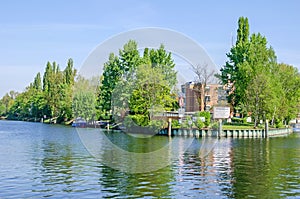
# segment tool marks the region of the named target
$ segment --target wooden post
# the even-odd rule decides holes
[[[267,138],[268,136],[268,131],[269,129],[268,124],[268,120],[266,120],[265,123],[265,130],[264,137]]]
[[[109,120],[107,123],[107,129],[108,131],[110,127],[109,126]]]
[[[168,121],[168,136],[171,136],[172,124],[172,118],[169,118]]]
[[[219,126],[218,133],[217,137],[220,138],[222,131],[222,119],[219,119]]]

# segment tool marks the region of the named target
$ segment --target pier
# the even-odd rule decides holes
[[[292,128],[281,128],[279,129],[268,129],[268,131],[265,131],[265,129],[258,129],[238,130],[222,130],[219,134],[218,129],[171,129],[171,136],[183,136],[204,137],[226,137],[247,138],[260,138],[273,137],[287,135],[293,132]],[[160,135],[170,135],[169,130],[167,129],[163,129],[157,134]]]

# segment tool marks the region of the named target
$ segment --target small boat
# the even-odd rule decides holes
[[[79,117],[80,118],[76,118],[74,122],[72,123],[72,127],[84,128],[87,127],[87,123],[85,119],[84,121],[84,119]]]
[[[296,133],[300,133],[300,123],[297,123],[293,124],[293,132]]]

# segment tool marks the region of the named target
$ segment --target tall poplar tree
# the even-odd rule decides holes
[[[224,85],[229,85],[229,83],[233,84],[233,87],[228,87],[230,95],[228,101],[234,106],[244,102],[245,96],[245,90],[248,84],[244,84],[245,74],[241,71],[241,67],[243,63],[247,61],[247,53],[249,46],[249,25],[247,17],[240,17],[238,21],[237,37],[235,45],[231,48],[229,53],[227,53],[228,60],[225,64],[221,69],[221,73],[219,77],[221,81]]]
[[[98,108],[100,112],[102,118],[107,117],[105,116],[109,117],[108,115],[111,109],[111,106],[112,94],[114,90],[116,85],[119,81],[121,77],[124,72],[121,67],[120,64],[119,58],[112,53],[109,55],[109,59],[104,65],[104,70],[101,78],[102,78],[99,90],[99,95],[97,100]]]
[[[42,84],[40,72],[39,71],[34,79],[33,86],[36,90],[41,91],[42,89]]]

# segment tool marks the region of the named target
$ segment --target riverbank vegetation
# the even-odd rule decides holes
[[[156,49],[151,49],[145,48],[141,56],[135,41],[129,40],[120,51],[118,56],[112,53],[109,56],[108,60],[104,65],[104,73],[90,79],[86,79],[78,74],[74,68],[72,59],[68,60],[67,65],[64,70],[60,70],[59,65],[55,62],[51,63],[47,63],[43,77],[39,72],[31,84],[21,93],[17,93],[12,91],[4,96],[1,101],[0,113],[3,117],[14,120],[41,121],[52,123],[68,123],[75,118],[80,117],[88,121],[103,120],[114,120],[114,122],[123,122],[125,117],[138,125],[146,126],[159,121],[154,119],[155,115],[164,111],[177,110],[178,106],[175,87],[177,82],[176,76],[175,65],[170,53],[166,52],[163,45]]]
[[[16,120],[39,121],[42,119],[50,119],[50,121],[54,120],[60,122],[65,121],[73,117],[72,112],[72,100],[74,81],[76,75],[76,71],[73,67],[73,63],[72,59],[69,59],[64,70],[60,70],[59,65],[55,62],[51,63],[47,62],[43,78],[39,72],[35,77],[32,83],[21,93],[17,93],[12,91],[1,99],[4,110],[1,114],[9,119]]]
[[[114,120],[114,122],[124,122],[129,125],[136,124],[141,126],[164,125],[161,121],[160,114],[165,111],[178,111],[178,105],[176,85],[177,81],[174,61],[170,52],[166,51],[163,45],[156,49],[146,48],[138,51],[138,44],[131,39],[119,51],[118,55],[111,53],[103,68],[103,74],[98,74],[93,78],[88,80],[78,74],[71,58],[67,62],[66,66],[62,71],[56,62],[47,62],[44,74],[38,73],[31,84],[21,93],[11,91],[0,99],[0,117],[9,119],[33,121],[46,121],[58,123],[71,122],[74,118],[81,117],[87,120]],[[261,120],[270,120],[272,125],[279,127],[293,118],[300,112],[300,74],[296,67],[283,63],[278,63],[275,51],[268,43],[266,37],[259,33],[250,34],[248,19],[241,16],[238,21],[237,38],[235,43],[227,54],[228,60],[221,68],[220,73],[216,75],[228,93],[228,104],[233,112],[240,114],[242,123],[246,123],[246,117],[252,117],[254,127],[258,126]],[[211,126],[209,113],[205,112],[194,115],[194,119],[187,117],[182,122],[174,121],[172,127],[184,127],[193,126],[200,128]]]
[[[227,55],[229,61],[222,67],[218,76],[222,83],[226,88],[229,94],[228,101],[235,113],[238,112],[243,116],[252,116],[255,128],[258,125],[260,120],[269,120],[273,124],[282,125],[284,121],[288,123],[291,119],[295,118],[300,111],[300,77],[298,69],[290,65],[282,63],[278,63],[275,51],[272,47],[268,45],[267,39],[259,33],[250,34],[248,20],[246,17],[240,17],[238,23],[237,38],[236,43],[232,47]]]
[[[117,122],[123,122],[126,116],[128,122],[131,121],[140,126],[146,126],[150,124],[150,122],[158,122],[155,118],[156,115],[165,111],[177,110],[178,104],[176,99],[177,93],[175,88],[177,81],[176,71],[174,70],[175,64],[171,56],[171,53],[166,52],[162,44],[158,49],[144,49],[141,56],[138,50],[137,43],[131,39],[120,51],[118,56],[111,53],[108,61],[104,65],[104,70],[99,89],[99,93],[97,99],[97,109],[100,118],[117,120]]]

